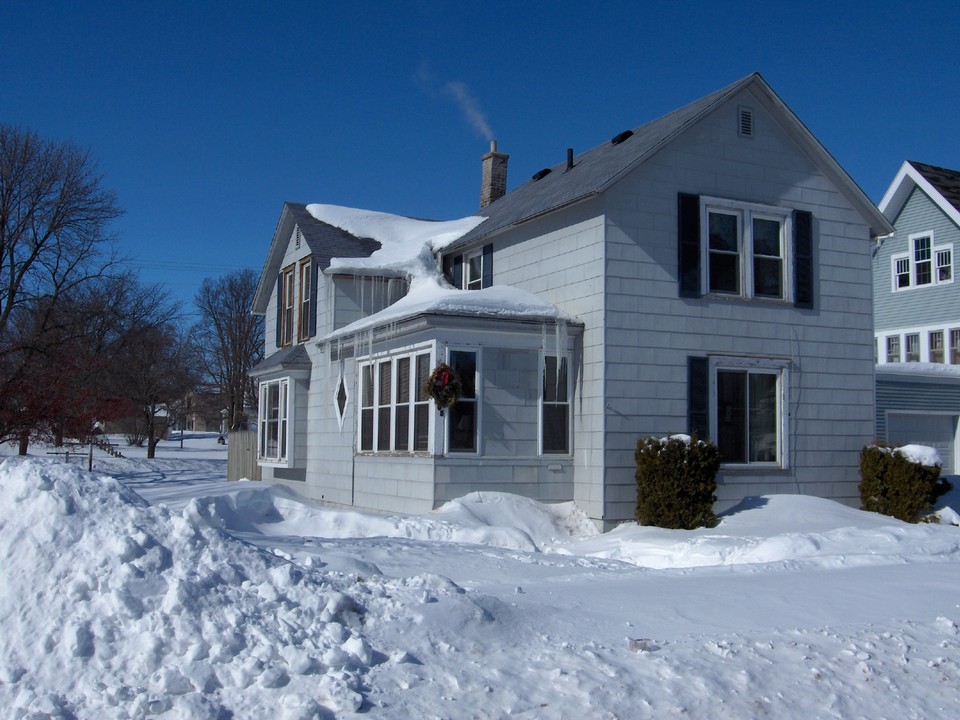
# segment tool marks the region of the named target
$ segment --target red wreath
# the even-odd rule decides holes
[[[449,365],[441,363],[433,370],[424,390],[435,402],[442,416],[445,409],[452,407],[462,395],[462,384],[456,373]]]

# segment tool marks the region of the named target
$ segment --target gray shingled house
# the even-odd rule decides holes
[[[426,243],[417,261],[433,265],[436,289],[410,263],[374,262],[386,242],[322,206],[285,205],[262,274],[253,312],[266,315],[266,358],[260,368],[260,461],[265,479],[279,480],[320,501],[380,510],[421,512],[472,491],[507,491],[546,501],[574,501],[604,527],[634,517],[634,451],[638,437],[693,432],[719,443],[724,461],[719,480],[720,509],[757,493],[805,493],[856,502],[858,453],[874,436],[871,240],[893,230],[882,214],[760,76],[756,73],[650,123],[613,135],[610,141],[551,166],[506,193],[507,156],[492,148],[482,159],[481,207],[474,219]],[[460,399],[442,413],[422,391],[427,378],[440,362],[451,365],[463,383]]]
[[[880,203],[880,209],[895,227],[895,234],[881,239],[876,245],[874,257],[875,334],[877,346],[877,437],[893,444],[918,443],[938,448],[943,463],[942,474],[957,473],[957,437],[960,414],[960,284],[955,282],[955,248],[960,242],[960,172],[913,161],[904,162]]]

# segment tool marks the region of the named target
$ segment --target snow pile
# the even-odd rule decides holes
[[[928,467],[941,466],[943,463],[938,451],[932,447],[916,444],[910,444],[896,448],[894,452],[908,459],[910,462]]]
[[[558,548],[558,552],[617,560],[648,568],[680,568],[747,565],[775,563],[831,568],[898,563],[906,556],[934,561],[955,559],[960,553],[960,533],[932,524],[913,525],[885,516],[852,509],[829,500],[808,496],[774,495],[751,498],[724,515],[717,527],[689,531],[625,524],[604,535]]]
[[[373,661],[373,650],[358,629],[362,606],[327,577],[296,566],[221,532],[202,503],[192,501],[180,515],[147,504],[112,478],[90,476],[77,467],[32,460],[6,460],[0,467],[0,564],[2,575],[0,586],[0,701],[8,717],[142,717],[199,718],[222,717],[316,717],[323,708],[354,711],[362,704],[361,675]]]
[[[201,501],[227,530],[243,532],[256,532],[278,536],[293,535],[316,538],[397,538],[427,542],[462,543],[533,552],[579,537],[597,535],[596,526],[572,503],[546,505],[519,496],[501,493],[474,493],[446,504],[427,515],[388,515],[310,506],[285,486],[251,485]]]

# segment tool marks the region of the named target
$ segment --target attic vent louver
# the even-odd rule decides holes
[[[740,107],[738,110],[738,133],[740,137],[753,137],[753,116],[752,109],[748,107]]]
[[[611,140],[611,145],[616,145],[620,144],[629,138],[634,134],[632,130],[626,130],[613,137]]]
[[[295,249],[299,249],[301,245],[301,241],[302,237],[300,228],[297,226],[295,234]]]
[[[544,168],[533,175],[532,178],[533,181],[539,181],[551,172],[551,168]]]

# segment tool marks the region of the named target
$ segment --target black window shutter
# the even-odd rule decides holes
[[[810,212],[796,210],[793,218],[794,238],[794,254],[795,306],[799,308],[814,308],[812,215]]]
[[[483,245],[482,252],[482,270],[481,287],[486,288],[493,285],[493,248],[492,244]]]
[[[462,288],[463,266],[463,255],[456,255],[453,260],[452,275],[451,282],[454,287],[459,289]]]
[[[311,337],[315,337],[317,333],[317,322],[318,310],[317,303],[318,293],[319,265],[314,258],[311,264],[310,294],[309,327]]]
[[[702,357],[688,357],[688,430],[691,435],[695,435],[699,440],[709,440],[709,389],[708,385],[709,363],[708,358]]]
[[[453,266],[454,256],[450,255],[444,255],[442,258],[442,272],[445,278],[453,285]]]
[[[700,203],[698,195],[679,193],[678,198],[678,208],[679,296],[684,297],[699,297],[701,293],[701,259],[700,236]]]
[[[281,329],[283,313],[283,277],[282,273],[277,276],[277,303],[276,326],[276,334],[275,345],[279,348],[282,343],[282,338]]]

